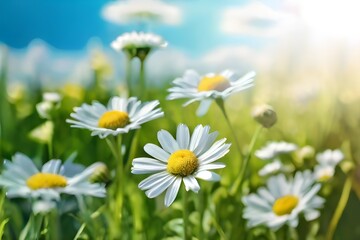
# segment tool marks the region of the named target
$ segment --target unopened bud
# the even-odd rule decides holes
[[[108,169],[106,165],[102,163],[95,168],[93,173],[90,178],[90,182],[97,183],[108,183],[110,180],[110,174]]]
[[[308,146],[305,146],[300,149],[299,148],[298,154],[299,158],[304,159],[302,160],[306,159],[310,159],[314,157],[315,153],[315,149],[311,146],[307,145]]]
[[[270,105],[264,104],[265,105],[260,105],[255,107],[252,112],[252,115],[254,119],[264,127],[266,128],[270,128],[271,127],[276,123],[277,119],[277,115],[274,109]]]

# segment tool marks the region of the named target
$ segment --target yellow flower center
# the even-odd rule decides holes
[[[198,91],[211,91],[209,90],[223,91],[229,87],[230,87],[230,83],[229,80],[224,77],[220,75],[217,75],[213,76],[206,76],[201,79],[198,85]]]
[[[98,122],[98,126],[104,128],[112,129],[114,130],[118,128],[121,128],[127,125],[130,121],[128,114],[125,112],[114,110],[113,111],[109,111],[104,113],[100,118]]]
[[[292,211],[297,205],[299,201],[298,197],[291,195],[286,195],[282,197],[277,199],[273,205],[272,209],[275,214],[279,216],[290,214]]]
[[[33,190],[35,190],[45,188],[62,188],[67,186],[67,181],[65,177],[57,174],[47,173],[38,173],[28,178],[26,183],[29,188]]]
[[[197,169],[198,165],[198,160],[196,156],[193,152],[189,150],[184,149],[182,150],[178,150],[171,154],[168,160],[167,169],[168,172],[174,175],[178,175],[184,177],[185,177],[193,173]]]

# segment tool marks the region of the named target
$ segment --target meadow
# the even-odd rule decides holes
[[[338,42],[314,44],[309,37],[300,34],[286,37],[270,46],[257,49],[258,59],[239,56],[242,50],[234,46],[234,54],[216,55],[208,61],[195,58],[188,62],[183,72],[171,71],[181,62],[180,55],[168,56],[171,52],[164,50],[170,43],[157,34],[132,31],[121,35],[111,43],[112,51],[120,61],[110,58],[107,50],[92,49],[86,62],[86,76],[59,80],[60,76],[43,77],[41,70],[18,81],[9,73],[18,67],[12,59],[14,50],[2,44],[0,48],[0,239],[187,239],[268,239],[323,240],[339,239],[360,240],[360,226],[357,222],[360,211],[360,116],[359,47]],[[158,20],[157,16],[140,16],[165,22],[170,19]],[[174,9],[168,8],[173,15],[178,14]],[[223,56],[231,56],[236,62]],[[151,74],[157,68],[157,75]]]

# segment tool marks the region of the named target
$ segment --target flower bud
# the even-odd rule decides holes
[[[314,157],[315,153],[315,149],[311,146],[307,145],[308,146],[305,146],[300,149],[299,148],[298,154],[299,158],[304,159],[302,160],[306,159],[310,159]]]
[[[110,180],[110,175],[109,170],[105,164],[101,163],[95,168],[93,173],[90,178],[90,182],[95,183],[108,183]]]
[[[252,115],[254,119],[264,127],[266,128],[270,128],[271,127],[276,123],[277,119],[277,115],[274,109],[270,105],[264,104],[265,105],[260,105],[255,107],[252,112]]]
[[[51,121],[46,121],[46,122],[40,125],[31,131],[29,134],[30,139],[42,144],[48,144],[51,140],[53,138],[54,128],[54,123]]]

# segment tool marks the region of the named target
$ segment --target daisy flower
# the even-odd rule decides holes
[[[150,198],[156,197],[166,190],[165,199],[165,205],[170,206],[175,199],[180,188],[181,182],[184,182],[186,191],[191,190],[196,193],[200,190],[200,186],[195,178],[211,181],[219,181],[221,176],[208,170],[224,168],[225,164],[220,162],[214,163],[217,160],[225,155],[229,150],[230,144],[225,144],[226,138],[214,142],[218,134],[217,132],[209,133],[211,127],[199,125],[195,128],[191,136],[188,127],[183,124],[178,124],[176,135],[176,141],[170,133],[164,130],[159,131],[157,137],[161,147],[153,144],[145,144],[144,151],[154,158],[145,157],[133,159],[131,172],[134,174],[154,174],[139,183],[139,188],[145,191],[146,195]]]
[[[170,93],[166,99],[170,100],[186,98],[190,99],[183,105],[185,106],[196,101],[201,101],[200,105],[197,111],[197,115],[201,116],[205,114],[210,106],[213,100],[220,99],[224,99],[228,97],[233,93],[242,91],[253,86],[253,79],[255,76],[255,72],[250,72],[242,77],[237,76],[232,70],[226,70],[220,73],[221,74],[210,73],[204,76],[200,76],[195,70],[187,70],[183,77],[178,78],[173,81],[174,86],[168,90]]]
[[[329,149],[325,151],[316,155],[316,159],[319,164],[322,165],[335,166],[344,159],[344,155],[343,154],[340,150],[336,149],[337,150],[331,150]]]
[[[111,135],[117,136],[115,135],[126,133],[131,130],[140,128],[142,124],[160,117],[164,116],[164,114],[160,108],[156,108],[159,104],[159,100],[143,103],[135,97],[128,98],[112,97],[106,107],[100,103],[95,101],[91,104],[93,105],[84,104],[80,107],[74,108],[74,112],[70,116],[76,120],[68,119],[66,121],[71,124],[71,127],[88,129],[92,132],[91,135],[94,136],[98,135],[101,139]]]
[[[41,118],[47,119],[51,119],[52,116],[55,110],[57,110],[60,106],[62,98],[63,97],[59,94],[55,92],[46,92],[44,93],[43,94],[43,101],[37,104],[36,107],[38,113]]]
[[[167,42],[157,35],[152,33],[136,32],[132,32],[130,33],[125,33],[121,35],[115,40],[111,43],[111,47],[118,52],[123,51],[128,54],[131,58],[137,56],[141,59],[146,57],[149,52],[153,49],[167,47]]]
[[[295,145],[295,144],[282,141],[283,142],[271,142],[266,145],[266,146],[255,152],[255,156],[261,159],[268,160],[268,159],[272,159],[276,157],[281,154],[285,153],[289,153],[294,151],[297,149],[297,145]]]
[[[38,169],[30,158],[23,154],[18,153],[13,156],[12,161],[5,160],[4,164],[5,169],[0,176],[0,186],[6,187],[6,195],[10,198],[16,197],[29,198],[40,198],[46,200],[59,200],[61,193],[76,195],[80,194],[98,197],[105,197],[105,187],[101,184],[90,183],[89,178],[97,167],[98,163],[93,164],[87,168],[71,177],[67,176],[66,172],[71,171],[71,169],[66,169],[70,166],[67,164],[62,165],[60,160],[51,160],[43,165],[40,172]]]
[[[259,170],[258,174],[261,176],[265,176],[273,174],[281,171],[282,172],[290,172],[294,169],[291,166],[285,165],[278,159],[277,159],[272,162],[267,164],[262,168]]]
[[[335,168],[338,164],[340,162],[344,159],[344,155],[343,154],[340,150],[336,149],[337,150],[331,150],[329,149],[325,151],[316,155],[316,159],[318,163],[319,164],[315,166],[314,171],[314,175],[317,180],[321,182],[324,182],[330,179],[334,176],[335,172]]]
[[[334,176],[335,172],[335,166],[328,165],[324,165],[318,164],[320,165],[315,166],[314,171],[314,176],[317,181],[321,182],[325,182],[332,178]]]
[[[322,207],[324,203],[324,199],[318,196],[317,193],[320,189],[320,184],[314,184],[314,179],[310,171],[305,171],[303,172],[296,172],[294,179],[287,180],[283,174],[279,174],[268,179],[267,183],[267,187],[261,187],[257,192],[244,197],[242,200],[245,206],[243,217],[248,220],[248,227],[253,227],[261,225],[264,225],[274,230],[278,230],[282,226],[286,224],[292,227],[297,227],[299,222],[299,215],[303,213],[305,218],[308,222],[319,217],[320,213],[318,209]]]

